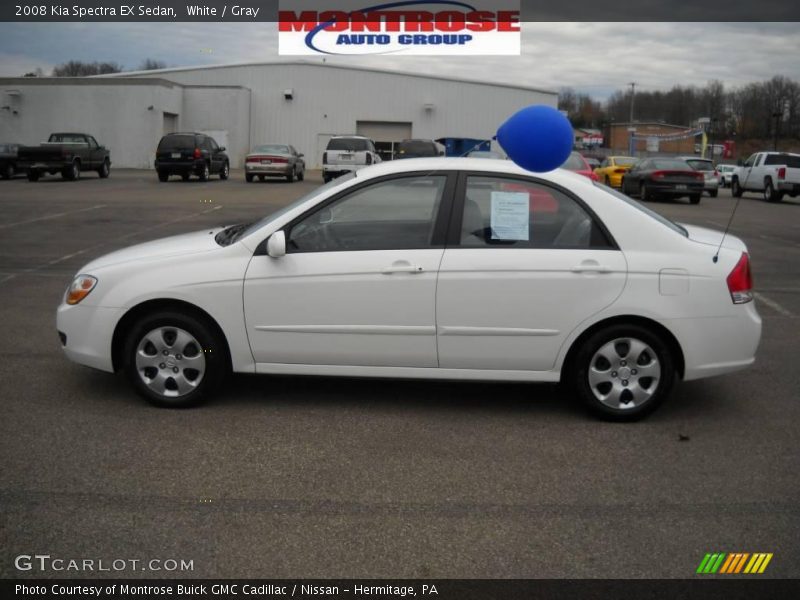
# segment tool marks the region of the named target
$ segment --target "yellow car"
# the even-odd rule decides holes
[[[599,166],[594,171],[600,182],[610,187],[617,188],[621,187],[622,177],[638,159],[634,157],[624,156],[609,156],[604,159]]]

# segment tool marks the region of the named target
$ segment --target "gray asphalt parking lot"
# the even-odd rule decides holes
[[[116,171],[105,181],[90,175],[75,183],[51,177],[34,184],[22,178],[0,182],[0,319],[3,323],[0,500],[0,576],[86,576],[75,572],[22,573],[13,568],[16,555],[42,553],[61,558],[193,560],[192,573],[123,571],[114,576],[269,577],[649,577],[691,577],[706,551],[773,552],[769,577],[800,577],[800,433],[800,373],[796,366],[800,339],[800,198],[773,205],[749,194],[742,201],[731,230],[749,245],[764,330],[756,367],[734,375],[677,385],[672,398],[644,423],[618,424],[595,421],[549,385],[534,385],[236,376],[219,398],[196,410],[180,411],[152,408],[133,393],[122,378],[76,366],[63,357],[54,327],[56,307],[73,274],[91,258],[134,243],[219,224],[252,220],[287,203],[322,183],[317,172],[302,182],[245,183],[240,171],[228,181],[158,183],[154,171]],[[650,207],[676,220],[723,229],[734,203],[726,189],[715,199],[704,197],[700,205],[659,201]]]

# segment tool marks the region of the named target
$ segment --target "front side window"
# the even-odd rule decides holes
[[[460,246],[471,248],[481,247],[546,248],[603,248],[612,247],[610,241],[589,213],[575,200],[557,189],[529,181],[487,176],[469,176],[467,180],[460,239]]]
[[[287,251],[291,253],[345,251],[411,249],[429,248],[447,177],[443,175],[424,175],[398,178],[380,182],[360,188],[306,215],[293,225],[288,233]]]

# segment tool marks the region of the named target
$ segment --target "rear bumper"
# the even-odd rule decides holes
[[[97,369],[113,373],[112,354],[112,338],[115,327],[124,312],[124,309],[77,305],[72,306],[62,303],[57,310],[56,324],[59,335],[62,341],[62,348],[67,357],[74,362]]]
[[[163,173],[178,174],[190,173],[189,174],[201,172],[206,161],[203,159],[193,159],[189,161],[164,161],[156,160],[154,164],[156,170]]]
[[[703,184],[685,184],[663,183],[655,183],[651,182],[646,184],[649,192],[659,195],[667,195],[679,197],[701,194],[705,189]],[[676,185],[685,185],[685,189],[678,189]]]
[[[744,305],[735,307],[736,316],[709,318],[664,320],[663,324],[673,332],[682,348],[685,364],[684,381],[719,375],[740,370],[753,364],[761,336],[762,322],[755,306],[755,302],[750,302]]]
[[[323,165],[322,172],[323,170],[323,174],[334,176],[338,176],[352,172],[364,167],[366,165]]]
[[[53,172],[60,171],[68,167],[71,163],[66,163],[62,160],[36,160],[34,161],[17,161],[16,168],[19,171],[32,171]]]
[[[292,166],[288,164],[270,164],[266,165],[258,163],[245,163],[245,172],[249,174],[278,175],[286,176],[292,172]]]
[[[783,181],[779,181],[777,184],[778,191],[787,192],[791,194],[800,194],[800,183],[795,183]]]

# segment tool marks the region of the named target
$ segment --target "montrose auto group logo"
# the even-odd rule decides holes
[[[510,55],[520,55],[520,17],[519,2],[503,2],[444,0],[411,0],[366,4],[369,0],[339,0],[336,4],[297,0],[280,2],[278,15],[279,35],[279,54],[284,55]]]

